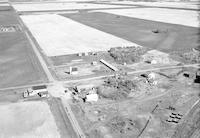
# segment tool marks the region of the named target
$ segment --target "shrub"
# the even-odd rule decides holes
[[[184,62],[189,63],[200,63],[200,52],[196,51],[196,52],[192,50],[188,50],[186,51],[176,51],[171,53],[172,58],[173,58],[177,59],[175,58],[182,59]]]
[[[134,91],[138,89],[138,87],[135,83],[134,81],[126,79],[126,78],[121,77],[117,78],[113,77],[108,78],[105,82],[103,86],[97,88],[97,93],[101,96],[105,98],[108,98],[114,100],[119,100],[127,98],[130,93],[130,92]]]
[[[109,51],[111,57],[113,57],[116,62],[121,64],[125,63],[129,64],[133,63],[138,62],[142,59],[141,55],[145,54],[147,51],[147,49],[142,47],[127,47],[121,48],[123,47],[120,47],[116,48],[111,48]]]

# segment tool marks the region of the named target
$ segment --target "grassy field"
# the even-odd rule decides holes
[[[164,51],[164,52],[168,52],[176,50],[186,49],[196,47],[199,45],[199,29],[192,27],[188,27],[180,25],[177,25],[146,20],[115,15],[113,14],[104,13],[100,13],[96,12],[98,13],[92,13],[70,14],[61,14],[64,16],[89,26],[93,27],[97,29],[111,34],[119,37],[146,47],[152,48]],[[160,30],[160,33],[154,33],[151,31],[155,30],[156,29]]]
[[[39,83],[47,81],[46,76],[43,71],[39,62],[32,49],[30,44],[22,31],[15,31],[17,32],[7,33],[0,33],[0,81],[0,88],[4,88],[12,86],[17,86],[22,85]],[[12,10],[8,11],[1,11],[0,18],[0,25],[19,25],[16,16],[13,12]]]
[[[24,102],[14,103],[3,105],[0,106],[1,115],[0,116],[0,123],[1,121],[0,130],[0,137],[4,137],[9,138],[13,137],[18,138],[27,138],[27,137],[31,138],[36,137],[55,138],[59,138],[60,136],[59,132],[58,132],[56,124],[52,115],[49,107],[47,103],[39,101],[35,102],[31,101],[33,102]]]

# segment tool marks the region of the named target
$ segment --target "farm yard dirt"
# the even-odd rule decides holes
[[[185,115],[187,112],[199,98],[198,99],[199,91],[199,85],[194,83],[193,78],[188,78],[183,75],[191,69],[184,68],[186,69],[181,69],[163,70],[156,72],[156,77],[155,77],[158,82],[155,86],[147,84],[143,81],[138,81],[138,79],[142,79],[140,74],[132,76],[128,76],[128,80],[133,80],[135,85],[137,86],[136,89],[129,93],[127,98],[124,91],[121,96],[120,95],[119,91],[127,90],[123,84],[126,84],[124,80],[122,82],[118,81],[104,84],[104,83],[108,81],[104,79],[95,83],[95,81],[92,83],[90,82],[91,87],[96,87],[103,86],[100,91],[104,93],[103,95],[98,92],[99,89],[96,90],[99,95],[99,99],[97,102],[85,103],[81,101],[77,102],[72,100],[71,105],[74,112],[82,128],[85,132],[87,136],[91,138],[95,136],[102,137],[111,137],[115,138],[122,137],[128,137],[132,138],[137,137],[141,134],[141,137],[148,137],[152,138],[157,137],[163,137],[170,138],[174,134],[174,130],[177,125],[176,121],[170,123],[170,117],[176,114]],[[87,82],[85,82],[82,84],[71,84],[71,86],[79,86],[84,88],[84,84],[86,88],[81,90],[83,92],[88,89]],[[117,99],[113,99],[116,92]],[[128,88],[132,87],[129,82]],[[117,85],[116,90],[112,88]],[[109,94],[111,94],[112,99],[109,98]],[[191,73],[195,73],[195,68],[192,72]],[[117,84],[124,82],[122,85]],[[123,99],[118,99],[120,97]]]

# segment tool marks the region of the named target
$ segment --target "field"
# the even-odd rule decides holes
[[[4,137],[9,138],[13,137],[18,138],[27,138],[27,137],[31,138],[38,137],[55,138],[59,138],[60,136],[58,130],[57,132],[57,127],[48,105],[44,102],[38,102],[40,101],[35,102],[31,101],[33,102],[24,102],[5,104],[7,105],[1,104],[0,107],[0,113],[1,111],[0,120],[1,123],[0,128],[0,137]]]
[[[22,19],[33,35],[46,55],[47,56],[56,56],[72,54],[78,53],[110,50],[108,49],[112,47],[127,46],[133,46],[137,44],[135,44],[126,40],[119,38],[107,33],[98,30],[79,23],[72,20],[59,15],[48,14],[46,15],[29,15],[21,16]]]
[[[42,3],[26,4],[15,4],[13,5],[16,10],[19,11],[23,12],[27,11],[31,12],[29,11],[46,11],[55,10],[53,11],[59,10],[57,11],[62,10],[77,10],[81,9],[79,10],[94,9],[104,9],[117,8],[121,8],[130,7],[128,6],[113,5],[99,4],[85,3],[65,2],[67,3],[63,2],[65,3],[44,3],[40,4]],[[133,7],[135,6],[130,6]]]
[[[22,0],[10,0],[17,3],[11,3],[17,12],[7,5],[0,4],[0,99],[0,138],[76,138],[84,135],[88,138],[174,138],[181,137],[186,138],[190,137],[195,138],[200,136],[199,109],[200,102],[199,81],[199,65],[191,63],[199,61],[199,52],[193,48],[199,47],[199,12],[197,3],[181,2],[150,2],[114,1],[95,1],[77,0],[73,1],[61,0],[56,1]],[[24,98],[22,93],[26,91],[29,85],[44,83],[47,79],[42,67],[43,67],[50,81],[46,86],[49,94],[48,98],[39,96],[42,92],[33,96]],[[32,38],[35,47],[27,40]],[[30,36],[26,37],[24,30],[25,28]],[[34,54],[32,47],[39,53]],[[18,22],[22,19],[23,25]],[[111,65],[105,64],[102,59]]]
[[[0,33],[0,81],[0,88],[4,88],[12,86],[15,86],[39,83],[47,81],[44,73],[39,62],[32,49],[30,44],[24,34],[22,29],[21,29],[14,32],[8,32]],[[12,10],[5,11],[1,11],[0,18],[0,25],[16,25],[20,27],[18,28],[21,28],[18,21],[16,16],[13,12],[11,7],[11,9]]]
[[[127,40],[149,48],[157,49],[166,52],[172,52],[172,51],[185,49],[192,48],[199,46],[199,29],[192,27],[185,26],[166,23],[147,20],[130,17],[124,16],[119,16],[114,14],[110,14],[101,12],[92,12],[94,13],[68,14],[61,14],[61,15],[81,23],[86,25],[97,29],[102,31],[116,36]],[[157,29],[160,30],[160,33],[153,33],[152,31]]]
[[[167,23],[183,25],[188,26],[195,27],[199,27],[199,23],[198,14],[200,14],[196,11],[181,10],[173,9],[155,8],[136,8],[134,9],[123,9],[105,10],[97,10],[99,11],[107,13],[116,14],[116,15],[132,17],[142,19],[155,21],[159,22],[163,22]],[[185,20],[186,19],[188,20]]]
[[[196,10],[194,9],[198,10],[199,9],[198,4],[198,2],[166,2],[168,1],[162,2],[157,2],[159,1],[155,2],[157,1],[152,2],[136,1],[137,2],[131,1],[113,1],[108,4],[111,4],[127,5],[138,6],[145,6],[160,7],[169,8],[173,8],[180,9],[178,8],[185,9],[191,9]]]

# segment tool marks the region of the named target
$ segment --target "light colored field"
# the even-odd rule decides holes
[[[8,0],[0,0],[0,3],[8,2]]]
[[[50,111],[49,107],[46,102],[42,102],[36,101],[38,102],[32,102],[12,103],[4,105],[0,105],[0,137],[3,138],[58,138],[60,137],[55,123],[52,115]]]
[[[142,19],[150,20],[155,21],[168,23],[175,24],[183,25],[188,26],[195,27],[199,27],[198,13],[197,11],[181,10],[172,9],[158,8],[137,8],[135,9],[122,9],[104,10],[97,10],[98,12],[102,12],[114,14],[124,16],[137,18]]]
[[[163,7],[167,7],[180,8],[184,8],[189,9],[187,8],[192,9],[199,9],[198,5],[197,4],[199,3],[189,2],[141,2],[125,1],[114,1],[110,3],[117,4],[128,4],[139,5],[150,6]]]
[[[44,52],[47,56],[55,56],[71,54],[79,53],[83,52],[102,51],[108,50],[112,47],[127,46],[137,46],[137,44],[135,44],[126,40],[117,37],[112,35],[98,30],[93,28],[74,21],[65,17],[58,15],[50,14],[46,14],[48,15],[27,15],[21,16],[22,19],[26,25],[30,30]]]
[[[40,3],[24,4],[13,4],[14,8],[18,11],[40,11],[57,10],[69,10],[86,9],[99,9],[112,8],[127,7],[129,6],[112,5],[96,4],[82,3],[78,3],[73,2],[69,3]]]
[[[0,3],[0,6],[11,6],[9,4],[5,3]]]

